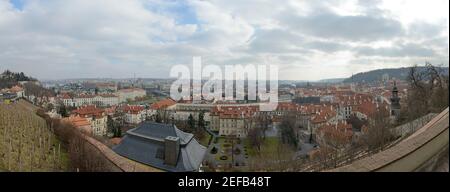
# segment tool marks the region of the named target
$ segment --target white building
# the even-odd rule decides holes
[[[144,121],[146,121],[145,120],[147,116],[147,110],[142,106],[134,106],[126,105],[128,106],[124,106],[123,111],[125,114],[125,122],[131,124],[138,124]]]
[[[210,118],[210,113],[211,109],[216,105],[214,104],[205,104],[185,103],[177,103],[168,109],[173,110],[172,117],[173,115],[174,120],[184,120],[184,121],[188,120],[189,116],[192,114],[193,117],[195,121],[198,121],[199,115],[202,111],[204,115],[203,119],[204,118],[205,123],[209,124],[211,117]]]
[[[128,89],[122,89],[117,91],[117,93],[116,93],[119,99],[119,102],[125,102],[128,100],[134,100],[138,97],[142,97],[146,96],[146,92],[144,89],[136,88],[132,88]]]
[[[105,94],[101,95],[80,95],[72,98],[68,95],[64,95],[61,100],[62,100],[65,106],[78,107],[86,105],[108,106],[118,105],[119,103],[119,99],[117,96],[110,94]]]
[[[102,136],[106,135],[107,131],[107,117],[104,110],[95,106],[85,106],[73,111],[73,116],[75,117],[79,117],[86,118],[90,124],[92,128],[92,134],[98,136]]]
[[[107,133],[107,116],[102,116],[98,118],[96,117],[94,117],[88,118],[88,120],[91,124],[92,129],[93,133],[93,135],[102,136],[106,135]]]

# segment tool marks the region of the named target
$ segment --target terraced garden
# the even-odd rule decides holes
[[[53,171],[64,171],[68,169],[68,157],[67,153],[63,148],[58,140],[48,127],[44,119],[36,115],[34,106],[24,101],[18,101],[20,102],[9,104],[0,103],[0,170],[9,171],[36,171],[40,172]]]

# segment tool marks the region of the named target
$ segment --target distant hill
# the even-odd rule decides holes
[[[347,78],[333,78],[329,79],[323,79],[318,81],[318,82],[323,83],[339,83],[345,80]]]
[[[402,68],[380,69],[356,74],[351,77],[347,78],[342,82],[346,83],[350,83],[352,82],[359,83],[363,82],[367,83],[370,83],[382,80],[383,75],[387,74],[389,77],[389,79],[396,78],[394,79],[404,80],[407,78],[410,68],[408,67],[404,67]],[[443,73],[448,75],[449,71],[449,67],[442,67],[443,71],[442,70]],[[427,69],[423,66],[421,66],[417,68],[419,71]]]
[[[7,70],[0,74],[0,89],[6,88],[10,88],[15,85],[19,82],[22,81],[35,81],[37,80],[33,78],[25,75],[23,72],[17,73]]]

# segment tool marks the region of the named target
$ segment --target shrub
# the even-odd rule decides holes
[[[227,160],[228,158],[228,156],[224,155],[220,157],[220,160]]]
[[[237,155],[241,154],[241,150],[238,148],[237,147],[234,151],[234,154]]]
[[[211,154],[216,154],[218,151],[216,147],[213,147],[211,150]]]

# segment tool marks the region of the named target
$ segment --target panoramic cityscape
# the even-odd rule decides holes
[[[123,1],[115,0],[70,0],[64,1],[0,0],[0,172],[373,172],[377,171],[400,172],[448,172],[449,107],[448,0],[425,1],[357,0],[327,1],[250,1],[242,2],[213,0],[209,1],[191,0],[182,1],[144,0]]]

